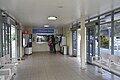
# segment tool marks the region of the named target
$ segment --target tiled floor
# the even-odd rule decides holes
[[[26,57],[25,61],[22,62],[18,67],[17,73],[16,76],[14,76],[13,80],[120,80],[120,77],[114,75],[108,72],[106,72],[102,74],[98,73],[98,68],[90,65],[87,65],[87,69],[85,70],[81,70],[80,67],[80,63],[78,59],[73,57],[64,56],[60,54],[56,53],[58,54],[52,54],[45,52],[47,53],[35,53],[27,57]]]

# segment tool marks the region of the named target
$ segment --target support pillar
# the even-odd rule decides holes
[[[86,35],[85,22],[85,15],[81,15],[80,22],[81,20],[81,34],[80,32],[81,36],[81,43],[80,41],[81,45],[80,43],[81,48],[80,52],[81,56],[81,69],[85,69],[86,67],[85,62],[86,64],[85,60],[86,54]]]

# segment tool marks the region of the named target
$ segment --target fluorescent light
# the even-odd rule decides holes
[[[48,20],[56,20],[58,18],[54,16],[50,16],[49,18],[48,16]]]
[[[45,26],[44,24],[44,27],[48,27],[50,26],[46,24]]]

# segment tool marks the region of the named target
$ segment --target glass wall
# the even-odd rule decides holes
[[[111,30],[111,24],[109,23],[104,24],[100,25],[100,54],[105,53],[111,54],[111,34],[110,36]]]
[[[120,12],[115,12],[114,19],[115,20],[114,23],[114,55],[119,55],[120,57]]]
[[[112,21],[111,17],[111,13],[106,13],[108,14],[101,15],[100,18],[100,35],[99,33],[100,37],[100,54],[104,53],[111,54],[111,34],[110,36],[111,32],[111,19]]]
[[[102,54],[102,53],[106,53],[106,54],[119,55],[120,56],[120,8],[117,9],[114,9],[114,10],[104,13],[97,16],[95,16],[86,20],[86,25],[88,24],[88,25],[90,25],[92,21],[94,23],[96,24],[96,26],[94,26],[94,28],[92,29],[92,27],[89,26],[86,26],[87,29],[87,35],[86,35],[87,37],[86,38],[87,45],[86,46],[87,46],[86,49],[87,50],[87,55],[88,57],[87,58],[90,58],[91,54],[94,54],[94,52],[95,52],[95,54],[96,56]],[[93,42],[95,42],[95,44],[92,43],[92,41],[91,41],[93,38],[92,37],[94,37],[94,39]],[[91,31],[92,31],[92,33],[94,33],[94,35],[92,35],[92,37],[91,37]],[[93,47],[93,50],[92,51],[91,44],[92,44]],[[95,31],[92,31],[93,30],[95,29]],[[97,24],[96,24],[96,21],[97,21]],[[94,46],[96,47],[94,48]],[[93,51],[94,49],[95,51]],[[90,60],[90,59],[87,59]],[[76,23],[77,24],[77,23]],[[94,56],[94,55],[93,56]]]
[[[105,13],[101,15],[97,16],[93,18],[91,18],[87,20],[89,25],[92,21],[96,20],[98,21],[98,25],[96,25],[95,38],[95,45],[94,43],[95,47],[95,55],[97,56],[98,54],[107,53],[105,54],[119,55],[120,57],[120,9],[118,9],[108,12]],[[88,52],[92,53],[90,51],[90,47],[87,47]],[[91,44],[87,44],[87,46],[91,46]],[[88,32],[91,30],[86,31]],[[88,53],[87,56],[89,56]]]
[[[17,52],[18,46],[19,46],[21,45],[17,43],[21,41],[18,41],[21,39],[16,36],[21,35],[19,33],[15,32],[16,30],[18,31],[20,30],[17,30],[17,25],[16,23],[18,23],[7,15],[5,14],[7,13],[5,13],[0,10],[0,57],[2,57],[8,54],[10,54],[11,58],[12,56],[19,57],[18,53],[19,55],[19,52]],[[15,26],[11,25],[14,23]],[[13,21],[11,24],[11,19]]]

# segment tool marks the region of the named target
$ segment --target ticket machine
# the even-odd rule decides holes
[[[27,55],[32,54],[32,34],[30,34],[30,33],[26,31],[22,33],[22,42],[23,46],[25,49],[25,54],[29,54]]]

